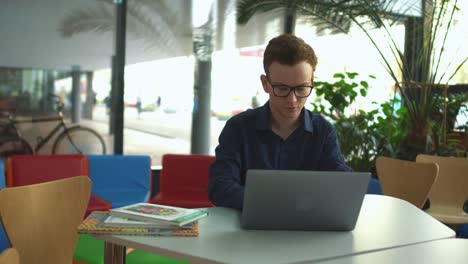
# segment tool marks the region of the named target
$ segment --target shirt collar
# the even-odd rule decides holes
[[[303,123],[304,130],[305,130],[311,133],[313,132],[313,129],[312,120],[314,117],[311,112],[306,110],[305,107],[304,107],[302,111]]]
[[[271,114],[269,106],[269,101],[267,101],[263,106],[259,107],[256,118],[256,129],[259,130],[270,130],[271,128]],[[303,108],[302,112],[302,116],[303,120],[302,126],[304,130],[312,133],[313,131],[312,120],[313,117],[312,113]]]

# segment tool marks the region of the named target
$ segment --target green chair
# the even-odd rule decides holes
[[[126,256],[126,261],[127,263],[136,264],[152,264],[156,263],[165,264],[187,264],[190,262],[175,259],[173,258],[163,256],[154,254],[139,250],[135,250],[130,253]]]
[[[80,234],[75,252],[73,259],[82,262],[90,264],[104,264],[104,241],[96,239],[89,235],[85,234]],[[143,251],[135,250],[126,255],[126,263],[131,264],[152,264],[156,263],[161,264],[184,264],[189,262],[179,260],[172,258],[150,253]]]
[[[85,234],[80,234],[77,243],[74,254],[73,259],[82,262],[92,264],[104,264],[104,241],[96,239],[89,235]]]

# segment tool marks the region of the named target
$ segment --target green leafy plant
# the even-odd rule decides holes
[[[366,96],[368,87],[369,86],[367,81],[363,81],[355,80],[359,73],[351,72],[347,72],[343,73],[337,73],[333,75],[335,82],[324,82],[318,81],[314,82],[314,86],[316,95],[323,98],[330,103],[330,104],[327,110],[324,105],[311,103],[313,107],[320,112],[326,111],[328,116],[335,121],[343,117],[345,109],[351,105],[356,99],[358,92],[354,90],[357,88],[361,96]],[[374,76],[370,76],[371,78],[375,78]]]
[[[323,81],[314,82],[314,88],[317,99],[311,103],[312,111],[317,112],[329,119],[333,122],[337,132],[338,140],[346,162],[350,166],[357,171],[370,171],[375,172],[375,160],[378,155],[395,156],[400,143],[406,136],[406,129],[407,113],[405,108],[401,108],[394,113],[393,106],[396,103],[400,103],[399,99],[395,98],[381,104],[373,103],[376,107],[370,111],[359,110],[353,113],[349,113],[353,104],[359,96],[366,97],[369,86],[368,82],[359,78],[358,74],[354,72],[346,72],[344,73],[336,73],[331,82]],[[393,133],[389,136],[388,131],[393,127]],[[368,78],[375,78],[373,75]]]

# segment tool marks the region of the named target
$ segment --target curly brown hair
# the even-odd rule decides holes
[[[289,34],[283,34],[270,40],[265,50],[263,60],[263,64],[265,72],[268,75],[269,68],[273,62],[277,62],[281,64],[288,65],[295,65],[298,63],[305,61],[312,66],[313,71],[315,71],[317,63],[317,58],[315,53],[311,46],[307,44],[304,40],[296,36]]]

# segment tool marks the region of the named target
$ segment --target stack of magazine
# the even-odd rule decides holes
[[[208,215],[207,211],[202,209],[192,209],[145,203],[139,203],[112,209],[109,211],[93,211],[78,227],[78,233],[95,234],[130,235],[176,236],[198,236],[198,220]]]

